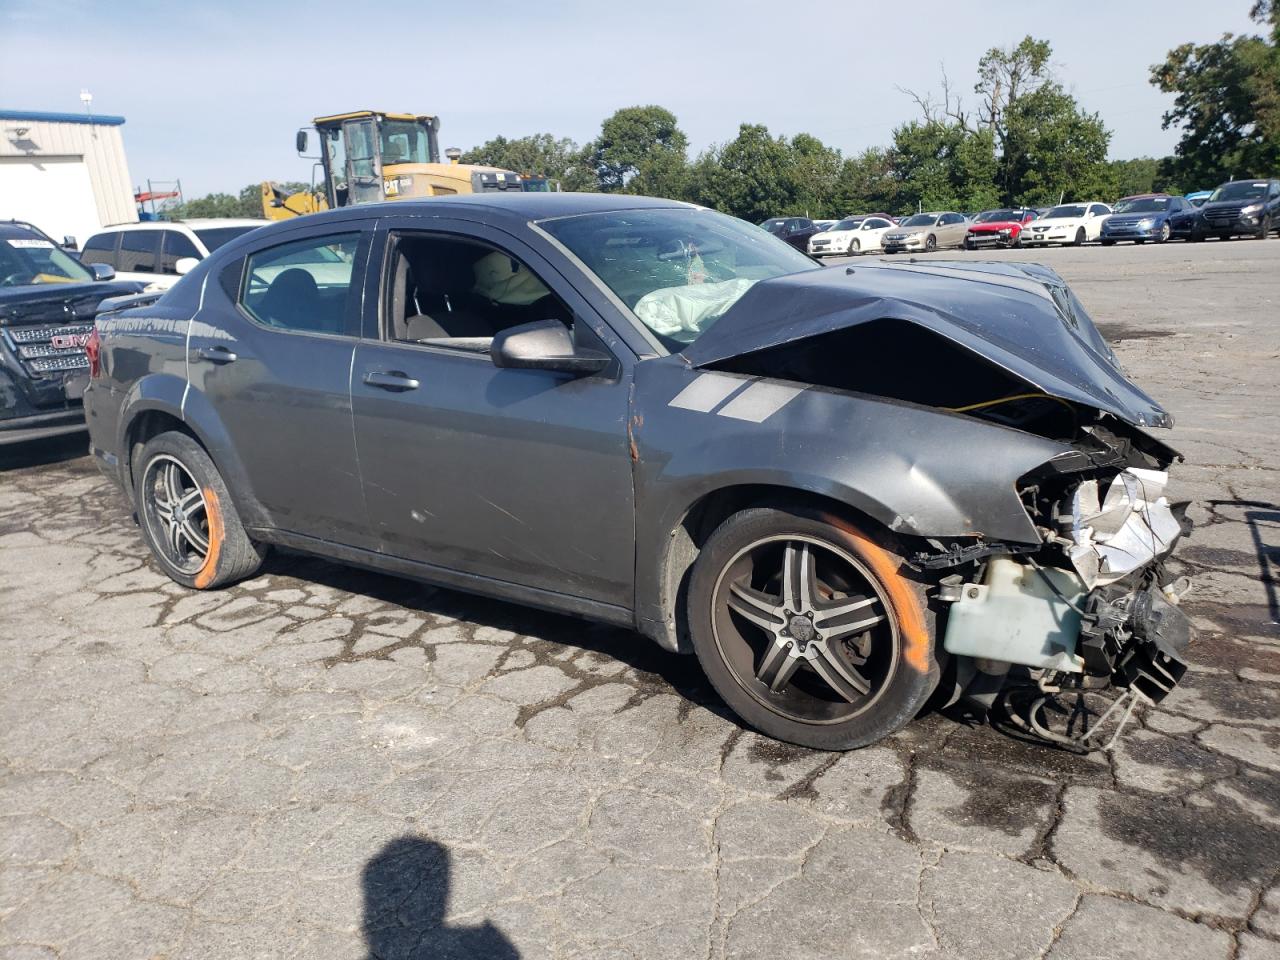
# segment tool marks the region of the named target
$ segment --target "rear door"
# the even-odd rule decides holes
[[[230,263],[206,283],[203,305],[190,326],[188,369],[193,393],[186,404],[207,403],[243,466],[254,495],[264,508],[273,527],[316,539],[367,547],[369,540],[352,432],[349,375],[360,323],[360,308],[371,230],[359,221],[292,230]]]
[[[581,295],[534,250],[502,231],[474,223],[433,219],[425,231],[419,218],[383,218],[390,229],[374,245],[387,254],[380,274],[384,293],[369,300],[366,337],[357,348],[352,377],[353,410],[359,458],[369,513],[385,553],[453,570],[629,609],[633,605],[634,533],[631,460],[627,432],[629,359],[620,357],[604,374],[576,378],[552,371],[495,368],[485,335],[511,322],[545,319],[568,321],[576,339],[604,350],[603,322]],[[480,292],[483,256],[519,281],[507,293]],[[399,250],[416,249],[402,269]]]
[[[149,283],[158,279],[161,231],[154,229],[121,230],[120,245],[117,254],[117,279],[134,280]]]

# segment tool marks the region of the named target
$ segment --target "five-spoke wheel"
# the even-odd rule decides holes
[[[811,746],[844,749],[874,742],[906,723],[924,703],[936,679],[928,617],[920,587],[898,573],[902,558],[849,527],[802,511],[755,507],[730,517],[709,539],[695,565],[689,592],[689,627],[695,650],[715,687],[741,717],[772,736]]]

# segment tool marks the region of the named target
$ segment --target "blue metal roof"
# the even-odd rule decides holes
[[[90,115],[82,113],[74,113],[31,111],[8,110],[0,109],[0,120],[89,124],[116,126],[125,124],[125,118],[121,116],[105,115]]]

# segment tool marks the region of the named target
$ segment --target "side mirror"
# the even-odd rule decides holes
[[[561,321],[548,319],[520,325],[501,331],[493,337],[490,348],[491,359],[496,367],[550,370],[582,376],[601,372],[610,364],[610,357],[603,352],[578,348],[574,344],[571,332]]]
[[[200,262],[198,258],[192,257],[184,257],[176,260],[174,267],[176,274],[180,275],[185,275],[195,268]]]
[[[62,245],[64,249],[74,251],[78,250],[78,245],[76,237],[72,235],[66,235],[63,239]]]
[[[114,267],[108,264],[100,263],[95,263],[88,266],[91,272],[95,281],[106,281],[114,279],[116,275]]]
[[[297,154],[305,154],[308,148],[309,135],[307,129],[301,129],[297,131],[295,139],[295,146]]]

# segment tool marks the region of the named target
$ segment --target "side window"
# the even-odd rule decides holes
[[[81,254],[81,262],[86,265],[97,264],[103,264],[116,268],[115,248],[119,233],[102,233],[93,236],[84,244]]]
[[[179,258],[192,258],[201,259],[201,255],[195,245],[185,234],[175,230],[164,230],[163,235],[163,241],[161,257],[161,272],[167,274],[177,274],[176,263]]]
[[[1274,181],[1271,184],[1269,192],[1269,197],[1273,199],[1280,198],[1280,182]]]
[[[350,335],[359,283],[353,284],[354,264],[360,240],[358,232],[307,238],[258,251],[249,255],[237,303],[254,319],[265,326],[301,332]]]
[[[486,351],[492,336],[504,329],[532,321],[556,319],[573,328],[573,311],[522,261],[499,249],[477,242],[435,235],[401,234],[396,238],[385,277],[383,311],[387,339]]]
[[[122,232],[117,269],[122,272],[156,273],[161,234],[160,230],[135,230]]]
[[[1089,209],[1090,213],[1095,216],[1104,216],[1109,213],[1108,209],[1103,205],[1099,204],[1093,204]]]

